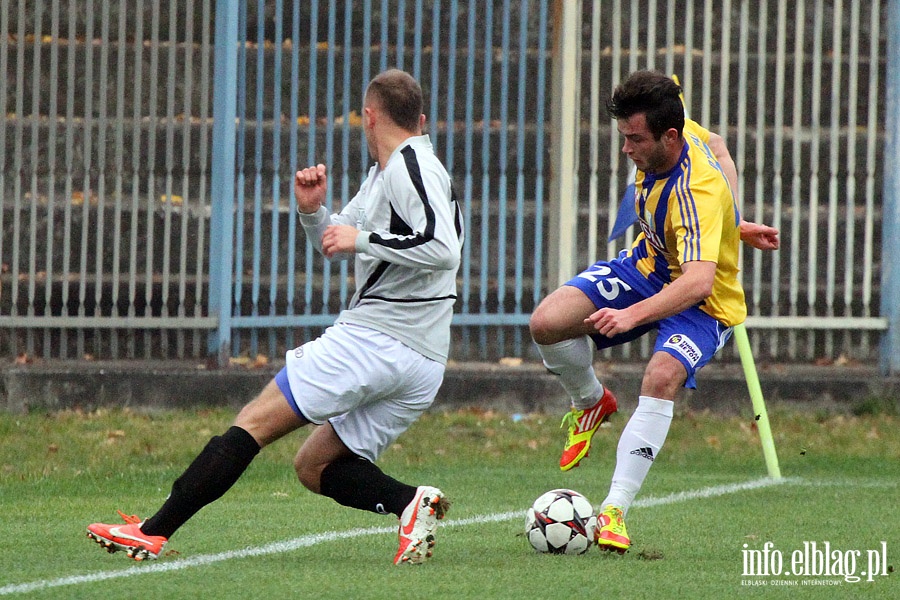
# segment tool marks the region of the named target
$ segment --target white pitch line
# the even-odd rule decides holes
[[[176,571],[236,559],[284,553],[322,543],[348,539],[369,535],[393,533],[397,527],[374,527],[370,528],[307,535],[288,540],[245,549],[135,566],[125,569],[92,573],[4,586],[0,587],[0,596],[101,581],[147,574]],[[649,497],[637,500],[633,507],[651,507],[720,496],[738,492],[763,488],[784,483],[792,483],[798,480],[792,478],[778,479],[765,478],[746,482],[716,486],[671,494],[659,497]],[[443,526],[456,527],[507,521],[524,517],[524,511],[520,510],[444,521]]]

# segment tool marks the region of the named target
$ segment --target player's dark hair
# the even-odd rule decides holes
[[[684,107],[680,97],[681,87],[669,77],[659,72],[647,71],[638,71],[631,74],[626,80],[616,87],[612,95],[607,101],[606,106],[609,116],[614,119],[626,119],[641,112],[645,115],[648,127],[655,139],[659,140],[666,130],[673,128],[682,136],[684,124]]]
[[[366,101],[376,101],[383,112],[387,114],[394,123],[407,131],[414,132],[418,130],[420,116],[423,112],[424,103],[422,90],[419,84],[410,74],[398,69],[389,69],[377,75],[369,84],[366,91]]]

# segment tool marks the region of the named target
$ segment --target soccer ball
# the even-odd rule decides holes
[[[597,522],[592,505],[584,495],[569,489],[554,489],[541,495],[526,512],[525,533],[534,550],[543,553],[578,555],[586,552],[592,543]]]

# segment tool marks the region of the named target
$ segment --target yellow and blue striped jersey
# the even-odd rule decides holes
[[[686,142],[679,160],[673,169],[664,174],[648,174],[638,170],[635,183],[635,205],[641,231],[631,248],[622,258],[625,263],[630,262],[642,276],[660,289],[681,275],[683,263],[698,260],[716,262],[717,266],[712,293],[699,308],[727,326],[737,325],[746,319],[746,307],[744,293],[738,279],[738,262],[740,239],[740,215],[728,182],[715,157],[708,147],[709,131],[686,118],[683,135]]]

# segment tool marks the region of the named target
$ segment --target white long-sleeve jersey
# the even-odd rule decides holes
[[[355,273],[356,291],[347,308],[340,313],[336,321],[357,324],[383,332],[433,360],[446,364],[450,340],[450,326],[456,295],[456,279],[464,236],[464,229],[460,210],[453,192],[449,175],[434,153],[429,136],[412,136],[395,149],[384,166],[374,164],[355,197],[338,213],[331,214],[322,206],[317,213],[300,215],[300,221],[317,250],[322,251],[321,238],[326,227],[332,224],[349,224],[360,230],[355,243]],[[349,254],[331,259],[347,259]]]

